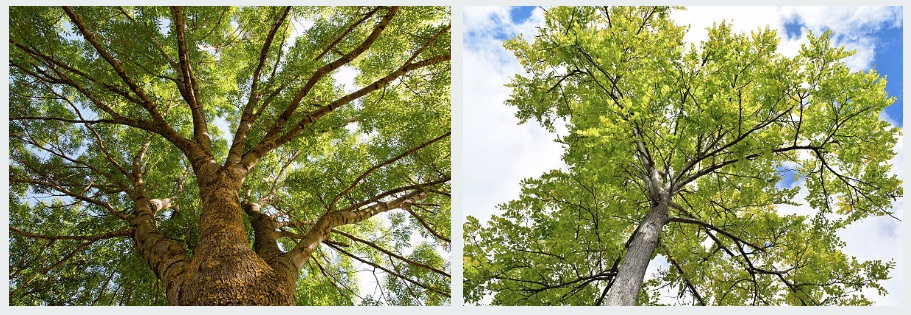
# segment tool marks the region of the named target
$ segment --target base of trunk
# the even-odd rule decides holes
[[[253,253],[253,257],[244,257],[250,255],[241,255],[214,257],[194,264],[190,267],[197,270],[187,277],[179,294],[178,303],[182,305],[297,305],[294,293],[296,282],[296,275],[274,269],[268,265],[260,258]]]

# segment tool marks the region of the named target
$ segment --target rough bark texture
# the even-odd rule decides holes
[[[176,305],[295,305],[294,288],[301,268],[316,247],[328,238],[332,228],[342,225],[356,223],[382,212],[397,208],[408,208],[415,202],[427,196],[419,189],[387,202],[378,202],[374,205],[360,210],[348,208],[330,213],[321,217],[293,250],[283,253],[276,243],[278,223],[259,211],[262,205],[257,202],[242,202],[239,193],[247,170],[236,165],[209,172],[207,167],[198,167],[202,210],[200,216],[200,240],[191,260],[180,245],[160,234],[155,226],[154,215],[166,202],[141,197],[137,202],[137,215],[132,221],[135,228],[134,238],[141,254],[165,285],[169,303]],[[244,228],[243,211],[249,215],[254,232],[254,245],[250,248]]]
[[[631,237],[626,253],[618,270],[617,276],[606,298],[606,305],[621,305],[625,306],[636,305],[637,297],[647,268],[654,254],[659,242],[662,229],[668,220],[668,210],[670,202],[667,185],[661,180],[656,170],[652,169],[652,176],[646,179],[648,183],[650,205],[649,210]]]
[[[200,242],[191,261],[180,246],[159,234],[156,229],[152,214],[161,203],[148,202],[133,222],[136,226],[135,239],[142,255],[166,286],[169,303],[177,305],[295,305],[294,288],[299,269],[293,266],[287,256],[280,251],[275,243],[276,235],[273,223],[261,214],[250,212],[256,234],[254,248],[250,248],[244,228],[243,211],[240,202],[239,191],[245,172],[238,169],[226,168],[211,175],[209,180],[200,180],[202,207],[200,222]]]
[[[156,209],[151,208],[151,203],[143,203],[141,197],[137,204],[136,211],[137,215],[131,219],[131,223],[135,228],[132,236],[140,254],[150,266],[152,270],[165,286],[167,298],[172,305],[178,305],[177,295],[178,296],[186,274],[189,259],[183,247],[159,233],[156,226],[153,213]]]
[[[179,304],[184,305],[292,305],[296,304],[293,292],[297,272],[283,268],[273,268],[249,247],[244,229],[243,215],[240,203],[239,191],[243,178],[234,172],[228,170],[217,173],[216,180],[201,188],[202,209],[200,221],[200,241],[189,267],[187,278],[179,297]]]

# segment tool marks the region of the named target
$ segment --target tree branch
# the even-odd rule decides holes
[[[178,74],[177,79],[177,87],[183,99],[190,107],[194,130],[194,139],[206,154],[211,155],[211,140],[208,131],[206,116],[199,102],[199,88],[194,74],[190,66],[188,46],[185,31],[186,24],[182,13],[180,7],[170,7],[173,18],[173,24],[178,43],[179,69],[176,69]]]
[[[667,221],[672,222],[687,223],[701,226],[705,228],[713,230],[735,241],[749,246],[755,249],[761,251],[765,249],[763,247],[757,246],[738,237],[728,232],[709,223],[704,222],[697,219],[690,218],[676,217],[669,217]]]
[[[449,136],[452,132],[447,132],[442,135],[421,144],[400,154],[374,166],[364,172],[359,176],[344,190],[334,197],[329,206],[329,211],[334,210],[337,203],[341,198],[349,193],[357,184],[363,180],[373,172],[387,165],[391,164],[428,146]]]
[[[432,235],[438,239],[445,241],[447,243],[451,243],[450,238],[445,237],[440,234],[431,227],[422,217],[415,213],[413,209],[409,208],[404,209],[421,224],[425,229],[427,231]]]
[[[356,223],[364,220],[377,214],[401,207],[408,207],[416,201],[421,199],[426,196],[422,190],[417,189],[396,199],[386,202],[378,202],[373,206],[362,210],[352,211],[337,211],[328,213],[320,217],[297,245],[290,251],[287,254],[298,269],[309,259],[312,253],[322,241],[328,239],[332,228],[343,225]]]
[[[143,129],[148,130],[161,135],[181,149],[190,159],[193,163],[201,166],[209,162],[209,155],[194,142],[184,137],[175,131],[164,119],[158,111],[155,104],[147,94],[129,77],[119,61],[115,60],[111,54],[104,49],[95,34],[91,33],[87,28],[83,20],[68,7],[63,7],[63,9],[83,36],[95,49],[103,58],[106,62],[110,64],[121,78],[142,101],[140,104],[149,112],[153,119],[152,123],[140,120],[136,120],[131,125]],[[113,115],[115,119],[119,119],[125,122],[130,122],[108,107],[107,106],[106,112]],[[104,106],[104,103],[92,97],[89,98],[98,106]],[[86,89],[77,87],[82,93],[88,97],[91,93]]]
[[[257,91],[262,71],[264,67],[273,41],[280,27],[289,14],[291,7],[285,7],[279,18],[274,21],[271,28],[261,49],[258,63],[253,73],[248,101],[243,110],[241,118],[235,133],[226,163],[236,163],[240,161],[250,128],[253,122],[256,118],[254,111],[255,106],[263,94]]]
[[[788,110],[783,111],[775,117],[760,123],[741,135],[720,147],[704,154],[696,154],[692,160],[690,160],[672,180],[672,191],[675,191],[684,186],[688,183],[705,174],[701,171],[686,178],[682,177],[693,168],[697,164],[708,157],[712,157],[721,152],[735,145],[745,139],[751,134],[771,124],[790,112],[795,106],[791,106]],[[773,149],[773,152],[781,152],[791,150],[787,148],[800,148],[806,146],[795,146],[779,149]],[[758,156],[761,154],[753,154],[752,157]],[[735,159],[730,162],[735,162],[739,159]],[[704,148],[707,150],[712,146]]]
[[[303,87],[299,90],[288,106],[276,120],[256,147],[261,147],[263,143],[270,142],[274,140],[300,104],[303,99],[317,83],[320,80],[328,73],[348,63],[368,49],[376,40],[391,20],[399,8],[397,7],[392,7],[383,18],[374,28],[370,35],[356,48],[333,62],[320,67],[307,81]],[[264,150],[256,156],[256,160],[268,151]],[[253,164],[244,162],[249,168]],[[249,152],[243,156],[246,159]]]
[[[353,254],[339,247],[332,244],[326,244],[330,247],[341,253],[354,259],[378,269],[382,270],[388,274],[396,277],[416,285],[427,290],[444,296],[448,298],[450,296],[448,293],[419,282],[387,268],[375,263],[368,261]]]
[[[408,258],[395,253],[387,249],[385,249],[377,245],[373,242],[362,239],[355,236],[339,230],[333,228],[332,232],[346,237],[357,242],[364,244],[381,252],[391,257],[393,257],[407,263],[421,268],[426,269],[438,274],[446,277],[451,278],[450,274],[426,264],[412,260]]]
[[[736,158],[724,161],[720,163],[714,163],[707,167],[696,172],[691,175],[676,182],[673,186],[672,193],[676,193],[686,185],[691,182],[703,176],[721,168],[744,160],[750,160],[762,155],[762,153],[754,153],[745,156],[742,158]],[[791,146],[769,150],[773,153],[779,153],[798,150],[816,150],[822,148],[817,146],[803,145],[805,146]]]
[[[333,111],[337,108],[365,95],[388,85],[394,80],[414,70],[425,67],[441,63],[450,60],[450,55],[444,55],[430,58],[404,66],[386,76],[363,88],[336,100],[316,110],[310,112],[283,135],[277,137],[265,138],[250,151],[245,154],[242,159],[242,164],[249,169],[257,161],[266,153],[296,138],[304,128],[312,123],[317,119]]]
[[[662,244],[661,246],[666,256],[671,264],[673,265],[680,275],[681,278],[684,282],[687,287],[691,292],[700,305],[705,306],[706,304],[704,300],[695,287],[686,277],[682,267],[670,254],[670,251]]]
[[[365,14],[361,19],[351,24],[347,29],[324,49],[318,56],[313,59],[315,61],[320,59],[327,53],[333,49],[338,43],[358,26],[365,21],[375,14],[381,7],[376,7],[370,11]]]
[[[78,236],[70,235],[49,235],[26,232],[9,225],[9,230],[19,235],[26,237],[35,239],[58,240],[71,240],[94,241],[111,238],[120,237],[129,237],[132,231],[128,230],[123,230],[91,235],[82,235]]]

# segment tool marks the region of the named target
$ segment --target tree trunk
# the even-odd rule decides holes
[[[649,210],[633,234],[628,244],[627,251],[619,268],[615,280],[606,297],[606,304],[614,306],[627,306],[636,305],[638,294],[644,279],[645,273],[658,245],[663,226],[668,222],[668,210],[670,202],[667,186],[660,181],[655,170],[653,174],[649,180],[649,194],[652,201]]]
[[[136,200],[136,216],[130,221],[134,227],[133,237],[141,254],[165,286],[169,303],[177,305],[296,305],[294,291],[299,269],[294,267],[289,257],[277,248],[274,227],[263,220],[261,215],[253,222],[256,232],[256,251],[250,246],[245,229],[239,193],[246,171],[238,168],[226,168],[209,172],[197,170],[202,207],[200,217],[200,240],[190,260],[184,249],[158,232],[154,218],[154,212],[160,210],[161,202],[155,203],[142,196]]]
[[[240,203],[239,190],[243,180],[244,173],[225,169],[215,174],[213,181],[200,180],[200,195],[202,203],[202,209],[200,217],[200,242],[190,263],[177,300],[179,305],[296,305],[294,290],[298,273],[295,268],[289,268],[291,263],[277,263],[288,258],[282,256],[270,257],[271,265],[250,247],[244,228],[244,220]]]
[[[202,167],[193,167],[198,179],[202,207],[199,222],[200,239],[191,260],[184,248],[158,232],[153,214],[169,202],[148,199],[142,190],[135,202],[137,215],[131,219],[133,234],[139,252],[165,286],[168,300],[173,305],[295,305],[297,301],[294,294],[299,271],[322,241],[328,238],[332,227],[355,223],[391,209],[407,207],[426,196],[422,190],[415,190],[399,198],[359,210],[340,210],[321,217],[294,248],[285,253],[277,246],[278,224],[260,212],[260,202],[242,202],[239,193],[247,170],[241,166],[219,168],[206,165]],[[248,213],[254,233],[253,245],[251,248],[245,228],[243,212]],[[137,176],[137,187],[144,187],[141,177]]]

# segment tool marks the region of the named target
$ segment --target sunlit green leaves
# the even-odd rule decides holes
[[[904,193],[891,165],[899,130],[878,117],[895,100],[885,92],[885,80],[873,71],[851,71],[840,60],[853,53],[832,45],[831,33],[811,34],[797,56],[789,57],[777,53],[778,33],[766,27],[747,33],[735,33],[727,22],[709,27],[707,41],[693,45],[682,42],[686,26],[675,25],[667,15],[669,8],[637,7],[556,7],[545,10],[545,23],[533,38],[517,37],[503,42],[527,73],[516,75],[507,85],[514,91],[505,105],[514,106],[521,121],[534,120],[553,132],[556,122],[565,122],[569,133],[560,139],[568,147],[562,158],[569,168],[523,181],[521,197],[500,206],[502,211],[483,224],[471,217],[466,224],[465,299],[473,303],[552,305],[563,304],[591,305],[601,303],[603,290],[611,284],[612,263],[624,254],[626,241],[649,207],[646,174],[655,169],[672,190],[670,216],[697,220],[704,225],[670,221],[664,228],[657,254],[672,263],[655,278],[647,281],[639,296],[639,304],[660,304],[659,290],[672,290],[681,303],[731,305],[805,304],[810,305],[870,304],[869,291],[885,294],[881,282],[888,278],[894,262],[857,260],[839,250],[845,245],[834,233],[860,219],[892,213],[895,199]],[[813,214],[779,214],[781,205],[805,205]],[[800,186],[778,187],[783,176],[793,176]],[[808,196],[797,199],[803,185]]]
[[[134,213],[134,160],[150,198],[170,198],[176,206],[155,215],[159,233],[186,249],[190,258],[199,242],[200,199],[196,171],[183,150],[157,132],[163,123],[184,138],[195,140],[191,109],[178,87],[186,81],[179,66],[178,34],[171,10],[163,7],[72,7],[101,47],[117,62],[105,59],[61,8],[19,7],[10,10],[10,133],[11,225],[29,233],[53,236],[87,235],[129,229],[113,212]],[[332,210],[357,209],[393,198],[409,187],[429,182],[427,197],[405,209],[342,228],[330,238],[339,249],[323,244],[303,269],[294,294],[302,305],[405,304],[448,304],[449,277],[406,262],[402,259],[449,273],[450,205],[450,64],[445,62],[411,71],[384,87],[343,104],[306,126],[294,140],[265,154],[249,172],[240,193],[242,201],[253,202],[270,195],[273,201],[262,210],[284,222],[309,222]],[[361,45],[383,15],[392,10],[387,7],[291,7],[265,52],[257,88],[251,88],[271,28],[285,11],[285,7],[183,7],[188,63],[197,84],[199,105],[206,118],[213,160],[225,161],[244,107],[252,97],[260,101],[244,152],[258,143],[318,68],[337,59]],[[84,246],[77,240],[36,240],[13,232],[11,242],[11,304],[166,304],[163,287],[127,237],[105,239]],[[313,111],[369,85],[410,63],[450,54],[449,9],[444,7],[402,7],[369,49],[340,69],[325,73],[301,99],[300,106],[278,130],[279,134],[294,128]],[[372,262],[429,288],[416,287],[379,270],[381,296],[368,297],[360,283],[367,266],[357,258]],[[290,226],[278,241],[282,250],[290,250],[309,225]],[[137,121],[152,121],[155,110],[164,118],[154,126],[137,126]],[[404,259],[394,258],[353,238],[365,240]],[[134,158],[146,142],[150,149],[140,161]],[[129,80],[113,69],[121,66]],[[149,96],[146,103],[136,90]],[[246,224],[252,244],[253,230]]]

